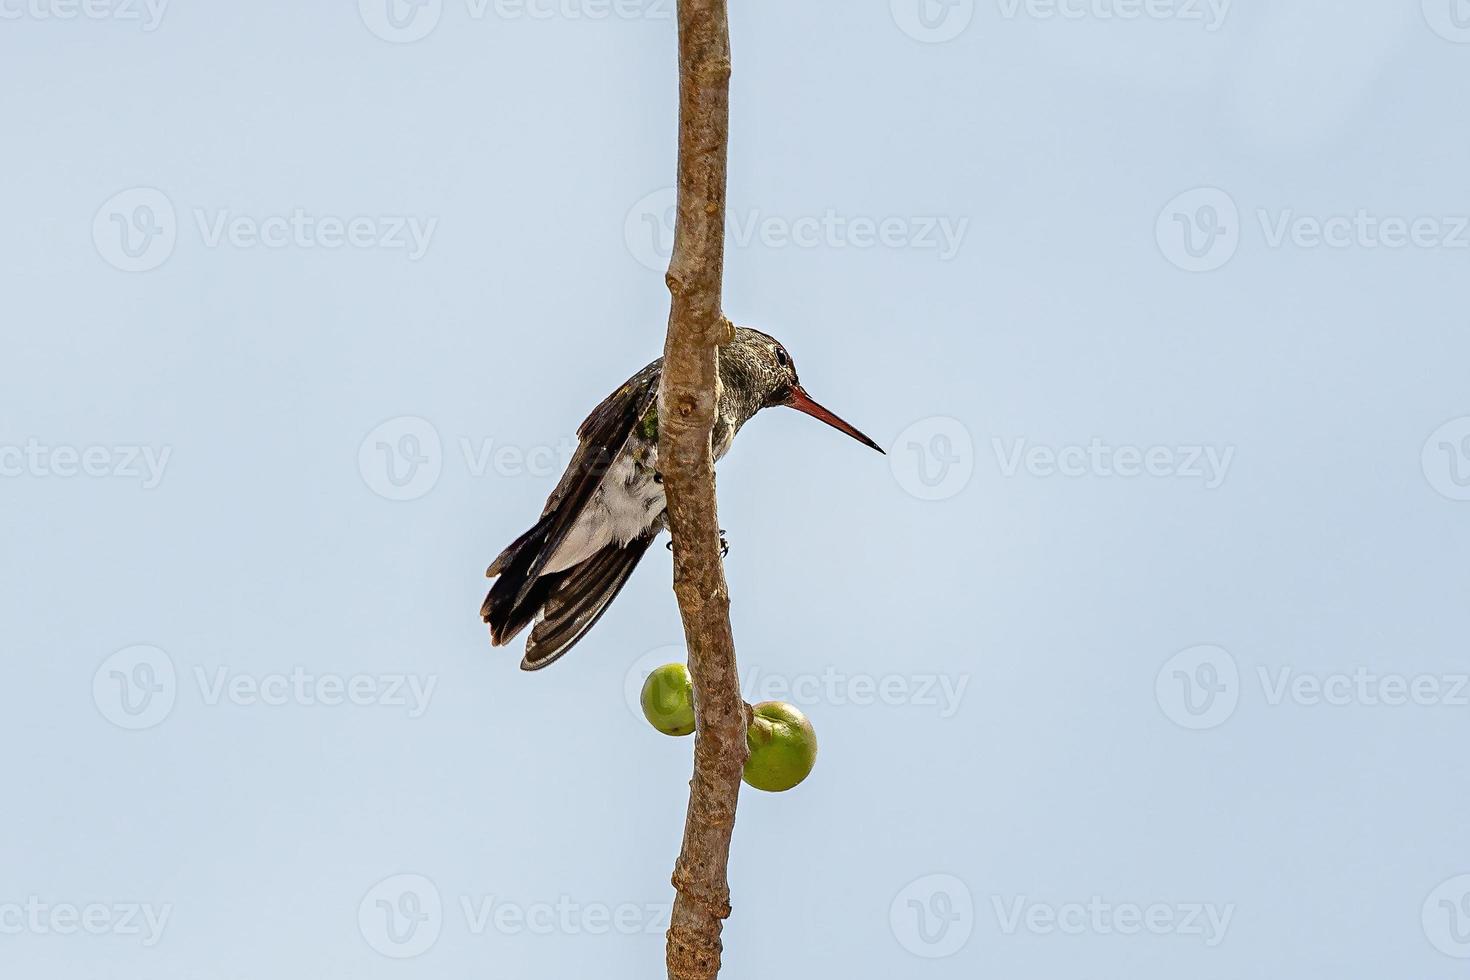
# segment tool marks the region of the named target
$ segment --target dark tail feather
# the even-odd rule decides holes
[[[482,619],[491,626],[492,645],[504,645],[530,624],[553,590],[565,573],[542,575],[527,591],[522,588],[528,584],[528,575],[542,547],[552,515],[547,515],[503,551],[487,571],[487,576],[498,578],[486,597],[481,610]],[[524,597],[516,601],[524,590]]]
[[[514,602],[518,588],[512,586],[513,580],[501,579],[491,589],[481,610],[482,619],[490,626],[492,645],[502,646],[507,644],[532,623],[558,584],[568,573],[553,573],[540,576],[518,604]]]
[[[656,534],[656,530],[625,545],[610,544],[589,559],[566,571],[543,579],[556,578],[544,600],[544,614],[531,633],[521,667],[529,671],[542,669],[563,656],[595,625],[624,586]],[[542,593],[542,582],[538,580],[532,595]]]

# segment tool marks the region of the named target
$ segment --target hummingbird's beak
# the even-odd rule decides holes
[[[789,407],[809,415],[829,425],[882,454],[886,454],[882,448],[866,435],[818,403],[808,395],[804,388],[799,385],[793,385],[791,397],[784,404]]]

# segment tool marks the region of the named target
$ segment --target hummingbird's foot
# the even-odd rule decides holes
[[[719,532],[720,538],[720,542],[721,558],[729,557],[728,556],[730,550],[725,531],[722,528]],[[666,548],[672,552],[673,548],[673,541],[666,542]]]

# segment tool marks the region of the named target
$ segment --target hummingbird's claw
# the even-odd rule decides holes
[[[728,556],[730,550],[725,531],[722,528],[719,532],[720,536],[720,542],[721,558],[729,557]],[[666,548],[672,552],[673,548],[673,541],[671,540],[666,543]]]

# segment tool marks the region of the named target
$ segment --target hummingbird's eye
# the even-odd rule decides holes
[[[789,357],[783,348],[777,347],[776,350],[776,357],[779,365],[782,367],[788,366],[790,362]]]

